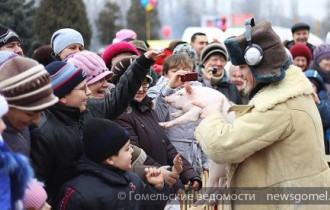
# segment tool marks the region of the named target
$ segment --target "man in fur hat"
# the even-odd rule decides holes
[[[300,69],[290,63],[279,37],[272,28],[270,22],[266,21],[254,26],[254,19],[246,21],[246,32],[234,38],[230,38],[225,41],[233,65],[238,65],[245,81],[245,91],[249,93],[250,99],[249,104],[244,106],[234,106],[229,109],[235,112],[236,118],[232,124],[227,124],[220,112],[221,102],[213,106],[205,106],[202,101],[195,103],[204,109],[202,114],[205,118],[196,129],[195,136],[205,153],[213,160],[218,163],[225,163],[229,164],[227,177],[229,190],[238,192],[244,187],[253,187],[256,198],[263,203],[249,203],[258,205],[237,205],[236,201],[231,201],[232,207],[236,209],[280,209],[284,208],[315,209],[328,209],[329,205],[319,205],[315,206],[279,201],[266,200],[267,193],[274,194],[275,190],[290,191],[296,189],[296,194],[304,187],[330,187],[330,170],[325,158],[323,139],[322,122],[315,103],[312,98],[312,86]],[[231,187],[237,187],[236,191]]]

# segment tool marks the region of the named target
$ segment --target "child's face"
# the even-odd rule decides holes
[[[164,76],[167,78],[172,79],[174,77],[175,77],[177,71],[182,70],[189,72],[193,70],[188,67],[183,65],[181,65],[176,67],[171,67],[168,71]]]
[[[118,155],[115,155],[111,156],[113,163],[112,165],[122,170],[129,170],[131,167],[131,162],[132,154],[133,150],[131,146],[130,141],[126,141],[128,142],[119,150]]]

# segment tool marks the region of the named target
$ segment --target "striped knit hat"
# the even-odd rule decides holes
[[[46,66],[46,69],[50,75],[52,87],[54,91],[54,94],[60,98],[61,98],[70,93],[75,87],[86,79],[86,74],[84,70],[75,66],[74,64],[71,64],[60,61],[56,61],[51,63]]]
[[[6,99],[10,107],[16,108],[20,110],[31,111],[37,111],[42,110],[58,102],[58,98],[53,95],[53,91],[51,87],[50,81],[50,77],[43,65],[39,64],[39,63],[32,59],[21,57],[15,57],[10,60],[6,61],[0,68],[0,92]]]

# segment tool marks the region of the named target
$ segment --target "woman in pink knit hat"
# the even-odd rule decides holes
[[[81,68],[86,72],[87,76],[87,85],[89,89],[91,92],[90,97],[99,99],[105,97],[105,95],[109,93],[109,88],[110,84],[108,82],[113,75],[113,72],[109,71],[109,70],[100,56],[99,57],[96,53],[89,51],[81,51],[83,52],[78,52],[73,55],[72,57],[67,60],[67,63],[72,63],[76,66]]]

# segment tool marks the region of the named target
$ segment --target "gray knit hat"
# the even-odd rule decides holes
[[[255,79],[259,82],[265,83],[269,83],[279,81],[283,79],[285,75],[285,71],[291,63],[289,60],[286,52],[279,36],[273,30],[269,21],[265,21],[257,25],[252,25],[251,31],[252,43],[260,46],[263,51],[263,57],[262,62],[255,66],[249,66],[252,72]],[[233,65],[242,65],[247,64],[244,58],[245,50],[247,48],[248,44],[244,33],[236,37],[226,39],[224,43],[225,43]]]

